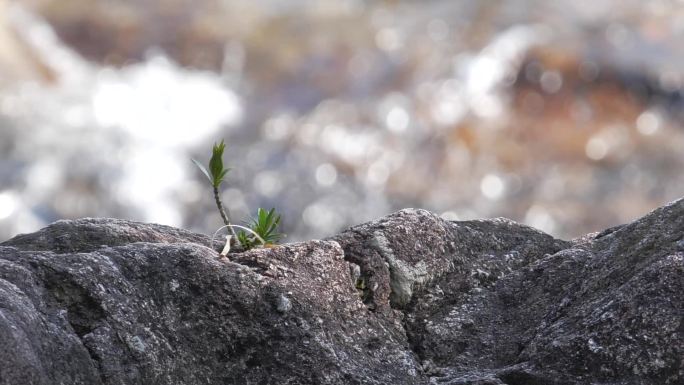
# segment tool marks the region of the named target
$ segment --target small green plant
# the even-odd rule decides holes
[[[221,255],[225,256],[230,250],[232,241],[236,240],[243,249],[248,250],[260,244],[263,246],[274,244],[284,236],[276,231],[282,217],[276,213],[274,208],[268,211],[261,208],[258,209],[256,218],[253,218],[247,223],[248,227],[232,224],[230,218],[230,214],[221,201],[219,189],[230,169],[224,167],[223,160],[223,153],[226,146],[223,140],[219,143],[214,143],[208,171],[201,163],[194,159],[191,159],[209,180],[213,188],[214,200],[225,225],[218,229],[212,238],[212,244],[217,233],[223,228],[228,227],[232,235],[226,236],[226,243]],[[235,228],[243,229],[238,233],[235,232]]]
[[[225,148],[225,144],[223,140],[219,143],[214,143],[212,151],[212,156],[209,163],[209,170],[196,160],[192,159],[195,164],[206,176],[209,180],[213,188],[214,199],[224,224],[229,227],[233,236],[237,235],[231,225],[229,213],[224,207],[221,200],[219,192],[219,188],[225,177],[230,170],[230,168],[224,168],[223,159],[222,159]]]
[[[248,228],[253,231],[249,233],[242,231],[236,236],[242,246],[253,247],[258,239],[265,246],[277,243],[284,235],[276,231],[282,217],[276,213],[274,208],[267,210],[260,208],[257,211],[257,216],[248,222]]]

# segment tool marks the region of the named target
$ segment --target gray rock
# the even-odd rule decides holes
[[[350,229],[329,239],[258,249],[220,259],[206,236],[164,226],[109,219],[62,220],[36,233],[18,236],[0,245],[0,384],[510,384],[680,384],[684,382],[684,254],[680,246],[684,229],[684,199],[657,210],[632,223],[567,242],[505,219],[456,222],[445,221],[427,211],[408,209]]]

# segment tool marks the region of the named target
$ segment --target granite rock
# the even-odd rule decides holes
[[[207,236],[165,226],[112,219],[61,220],[35,233],[21,235],[0,244],[0,384],[493,384],[684,384],[684,200],[678,200],[631,223],[569,241],[558,240],[538,230],[504,219],[448,222],[425,210],[406,209],[369,223],[358,225],[330,238],[252,250],[221,258]]]

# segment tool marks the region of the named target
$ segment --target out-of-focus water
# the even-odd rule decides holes
[[[179,226],[210,233],[220,225],[207,182],[189,159],[208,160],[212,141],[227,139],[226,162],[233,167],[222,195],[237,221],[254,213],[257,207],[275,207],[282,212],[288,240],[327,236],[343,227],[410,206],[427,208],[453,220],[503,215],[566,238],[625,222],[683,194],[684,136],[682,117],[684,78],[684,3],[672,1],[543,1],[307,2],[157,1],[128,2],[35,0],[19,2],[0,1],[0,239],[36,229],[56,219],[89,216],[114,216]]]

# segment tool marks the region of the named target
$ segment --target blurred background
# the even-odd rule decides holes
[[[225,137],[228,147],[224,160],[233,168],[222,193],[236,223],[262,207],[274,207],[283,214],[283,229],[290,241],[330,235],[343,228],[406,207],[424,207],[452,220],[505,216],[566,239],[626,222],[684,194],[684,2],[628,0],[373,1],[351,0],[314,1],[296,0],[0,0],[0,239],[35,230],[57,219],[107,216],[167,224],[212,234],[222,223],[214,207],[210,185],[190,161],[191,157],[207,163],[212,143]]]

